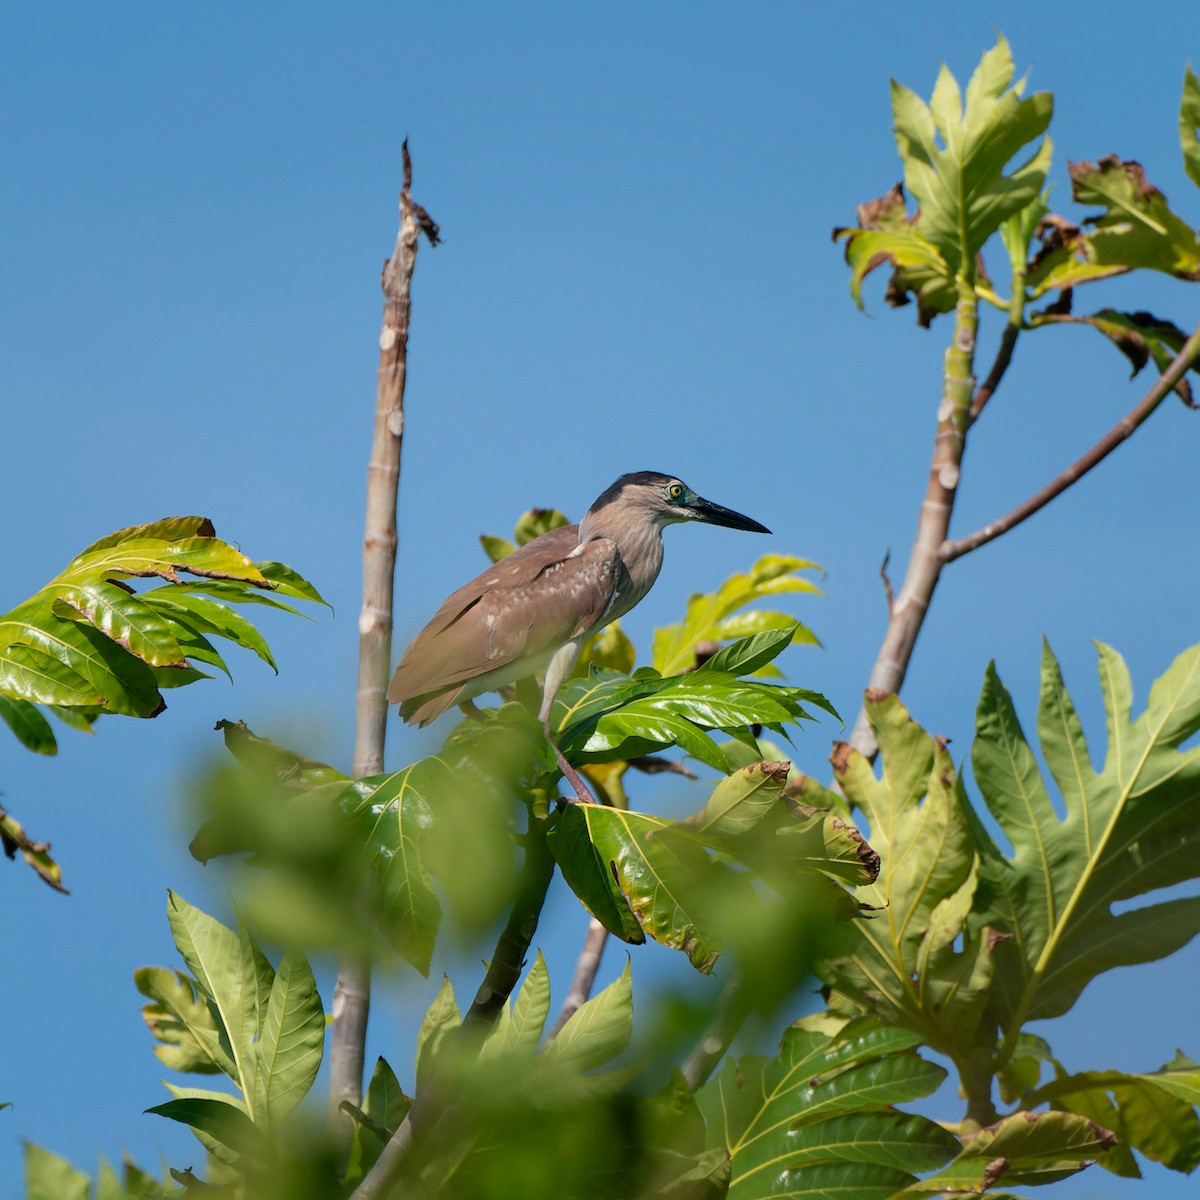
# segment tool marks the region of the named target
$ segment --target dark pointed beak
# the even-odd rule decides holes
[[[772,532],[760,523],[740,513],[702,498],[698,498],[695,503],[689,506],[694,518],[704,522],[736,529],[767,534]]]

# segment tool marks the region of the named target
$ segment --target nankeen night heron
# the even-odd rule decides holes
[[[403,720],[424,726],[450,707],[528,676],[545,672],[540,718],[547,729],[553,700],[587,638],[635,607],[654,585],[663,561],[662,529],[667,525],[692,520],[760,533],[771,532],[753,519],[704,499],[674,476],[645,471],[623,475],[597,498],[578,525],[566,525],[540,535],[454,592],[408,646],[391,681],[387,700],[399,703]],[[583,799],[582,786],[555,746],[558,763]]]

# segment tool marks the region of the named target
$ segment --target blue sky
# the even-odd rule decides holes
[[[1001,27],[1035,88],[1055,91],[1055,200],[1067,208],[1066,158],[1137,157],[1181,214],[1200,224],[1200,196],[1182,172],[1175,125],[1179,94],[1195,7],[1172,2],[1138,23],[1114,4],[1003,7],[865,5],[840,14],[813,4],[201,6],[127,3],[8,7],[0,14],[0,106],[6,145],[0,362],[6,429],[3,609],[25,598],[88,542],[118,527],[175,513],[203,513],[253,557],[286,560],[313,579],[337,608],[314,622],[266,621],[281,675],[241,655],[233,687],[215,682],[176,692],[156,722],[103,721],[94,739],[65,733],[58,760],[40,760],[4,742],[4,801],[36,836],[52,838],[73,896],[54,896],[21,867],[0,865],[8,974],[0,1129],[0,1195],[17,1196],[21,1138],[34,1138],[92,1169],[97,1153],[200,1164],[190,1136],[140,1112],[165,1098],[130,978],[135,966],[174,961],[164,916],[166,887],[228,916],[224,879],[189,858],[182,782],[214,747],[213,720],[238,717],[348,768],[352,729],[363,490],[379,326],[378,268],[394,241],[401,137],[412,140],[418,197],[442,224],[446,244],[417,263],[400,520],[397,640],[401,645],[445,593],[482,566],[477,533],[502,532],[530,505],[556,505],[576,516],[619,473],[660,469],[773,527],[772,540],[714,529],[672,529],[659,585],[626,624],[640,647],[687,599],[772,549],[822,562],[827,596],[796,606],[826,647],[791,652],[784,669],[852,715],[884,626],[878,564],[889,546],[900,572],[924,486],[946,330],[921,331],[868,284],[868,316],[855,311],[831,230],[900,177],[887,108],[889,75],[928,95],[941,57],[964,79]],[[1171,400],[1117,455],[1027,526],[950,568],[940,587],[903,694],[917,718],[965,753],[984,665],[993,658],[1031,723],[1042,634],[1056,647],[1090,733],[1103,739],[1092,638],[1125,654],[1140,692],[1197,634],[1194,486],[1200,417]],[[965,533],[1024,498],[1099,437],[1144,391],[1114,351],[1086,329],[1026,338],[1002,391],[971,437],[954,531]],[[1104,978],[1051,1034],[1067,1066],[1152,1069],[1192,1042],[1199,955],[1193,946],[1168,962]],[[407,1071],[403,1049],[436,987],[408,971],[386,983],[369,1046]],[[1196,323],[1200,297],[1181,282],[1129,279],[1088,298]],[[585,922],[577,903],[558,892],[539,936],[561,997]],[[1062,1197],[1183,1196],[1192,1183],[1158,1170],[1141,1186],[1094,1172],[1057,1190]],[[689,969],[666,952],[636,951],[634,975],[663,980]],[[827,723],[800,739],[797,761],[820,775],[834,728]],[[398,767],[432,743],[393,722],[388,763]],[[989,312],[980,362],[989,362],[1000,322]]]

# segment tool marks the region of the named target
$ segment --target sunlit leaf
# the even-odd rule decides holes
[[[687,840],[668,836],[673,823],[660,818],[590,804],[568,806],[549,842],[566,879],[599,921],[617,925],[613,931],[629,940],[642,940],[627,936],[630,912],[635,919],[633,928],[672,948],[683,950],[697,970],[711,971],[722,945],[710,930],[705,930],[695,914],[703,887],[719,868],[701,847]],[[576,886],[583,869],[576,860],[588,854],[599,881],[613,880],[600,895],[611,903],[611,909],[596,902],[591,888]]]
[[[206,999],[183,974],[163,967],[145,967],[134,971],[135,987],[152,1002],[142,1008],[143,1019],[152,1035],[159,1044],[154,1047],[155,1054],[164,1065],[176,1071],[209,1074],[218,1073],[235,1074],[236,1066],[223,1039],[224,1029]]]
[[[1200,129],[1200,81],[1189,65],[1185,70],[1184,83],[1179,118],[1179,132],[1185,168],[1193,182],[1200,188],[1200,139],[1197,134]]]
[[[29,836],[23,825],[10,814],[0,808],[0,847],[9,859],[20,853],[23,859],[46,884],[58,891],[66,894],[67,890],[62,883],[62,868],[50,854],[50,843],[37,840]]]
[[[1200,1165],[1200,1122],[1195,1107],[1200,1104],[1200,1066],[1179,1053],[1174,1061],[1154,1072],[1127,1074],[1115,1071],[1096,1071],[1068,1074],[1055,1064],[1059,1075],[1029,1098],[1031,1103],[1049,1102],[1053,1107],[1067,1109],[1108,1125],[1119,1140],[1124,1154],[1104,1156],[1100,1164],[1120,1175],[1141,1174],[1128,1150],[1134,1150],[1176,1171],[1190,1172]]]
[[[621,974],[616,981],[579,1007],[543,1052],[544,1060],[551,1065],[569,1065],[576,1070],[585,1071],[607,1064],[626,1048],[632,1033],[633,1011],[631,969],[628,960]]]
[[[1200,791],[1200,749],[1178,749],[1200,729],[1200,646],[1183,653],[1151,688],[1148,706],[1135,720],[1131,714],[1132,687],[1125,664],[1113,650],[1100,645],[1100,673],[1108,724],[1108,749],[1102,770],[1096,770],[1073,702],[1064,685],[1058,664],[1048,646],[1044,648],[1038,723],[1042,754],[1065,804],[1066,820],[1059,817],[1009,696],[992,667],[988,670],[977,714],[972,760],[975,780],[990,811],[1014,849],[1010,858],[976,820],[973,835],[980,852],[979,885],[969,928],[977,937],[985,924],[1013,935],[994,947],[995,976],[990,1003],[1001,1026],[1065,1013],[1091,979],[1112,967],[1152,961],[1173,952],[1200,931],[1200,899],[1168,900],[1115,914],[1115,903],[1197,877],[1200,817],[1193,799]]]
[[[90,1185],[89,1177],[62,1158],[28,1140],[24,1145],[24,1190],[25,1200],[88,1200]]]
[[[1053,1111],[1037,1113],[1020,1112],[982,1130],[949,1165],[905,1188],[904,1195],[930,1195],[947,1191],[977,1193],[1002,1180],[1006,1184],[1039,1183],[1064,1178],[1085,1168],[1095,1156],[1103,1154],[1115,1144],[1116,1138],[1112,1132],[1077,1114]]]
[[[820,594],[817,585],[798,574],[803,571],[820,569],[816,563],[793,556],[767,555],[757,560],[749,571],[731,576],[714,592],[693,595],[689,600],[683,621],[655,630],[651,663],[661,675],[669,676],[696,666],[696,648],[699,643],[722,640],[736,635],[722,630],[726,621],[748,605],[766,597],[792,593]],[[793,626],[793,640],[813,641],[812,635],[792,618],[786,618]]]
[[[892,110],[898,151],[903,162],[907,188],[920,208],[914,230],[939,250],[951,273],[974,281],[977,253],[1005,220],[1036,200],[1043,186],[1051,150],[1049,138],[1040,141],[1052,116],[1053,98],[1048,92],[1022,98],[1023,82],[1013,84],[1014,68],[1008,43],[999,35],[996,46],[986,52],[968,85],[964,102],[955,79],[944,63],[928,105],[904,85],[892,82]],[[1025,158],[1011,171],[1006,170],[1011,160],[1028,150]]]
[[[697,1095],[708,1124],[710,1143],[728,1149],[732,1159],[730,1200],[751,1200],[771,1194],[817,1200],[830,1195],[885,1199],[911,1183],[915,1174],[939,1167],[960,1149],[957,1140],[928,1119],[895,1111],[891,1106],[916,1100],[936,1090],[946,1072],[910,1052],[917,1036],[859,1021],[835,1038],[796,1028],[786,1030],[778,1059],[730,1059]]]
[[[189,665],[187,654],[224,670],[223,661],[203,635],[212,632],[249,648],[270,664],[270,653],[256,628],[225,604],[201,596],[195,586],[184,583],[185,573],[200,578],[205,586],[236,602],[255,589],[323,602],[311,584],[283,564],[257,564],[215,536],[211,523],[201,517],[181,517],[128,528],[96,541],[35,595],[0,618],[0,691],[8,701],[56,706],[63,715],[78,708],[89,721],[100,711],[144,718],[155,716],[165,707],[160,688],[186,684],[207,676]],[[36,728],[26,708],[16,730],[47,746],[44,729]],[[140,578],[164,579],[167,585],[137,594],[125,580]]]
[[[1089,221],[1093,226],[1087,237],[1089,259],[1098,265],[1153,269],[1186,280],[1200,279],[1200,239],[1194,229],[1170,209],[1162,192],[1148,181],[1140,164],[1109,155],[1096,162],[1069,163],[1073,195],[1080,204],[1099,206],[1104,211]]]
[[[311,968],[302,953],[286,952],[273,976],[265,1010],[258,1011],[256,1036],[253,1047],[256,1063],[254,1096],[250,1098],[252,1112],[266,1127],[277,1127],[307,1094],[316,1076],[322,1060],[325,1029],[324,1013]]]
[[[915,218],[907,216],[903,187],[898,183],[885,195],[858,206],[858,226],[834,229],[834,240],[846,238],[845,258],[851,269],[850,290],[856,304],[863,309],[861,289],[865,276],[886,263],[893,268],[885,296],[886,301],[895,308],[909,303],[912,296],[918,303],[918,322],[926,327],[937,314],[954,309],[957,299],[953,272],[937,247],[923,237],[914,227]]]
[[[883,771],[878,777],[866,757],[842,744],[834,753],[836,779],[850,803],[866,815],[880,864],[877,881],[857,892],[857,900],[878,910],[873,919],[851,922],[840,931],[837,952],[823,974],[836,989],[838,1011],[853,1013],[881,1012],[899,1024],[924,1031],[937,1027],[963,1037],[977,1024],[985,1001],[990,968],[986,937],[956,950],[975,890],[973,841],[955,793],[955,771],[947,750],[912,720],[897,695],[868,693],[866,711],[879,745]]]

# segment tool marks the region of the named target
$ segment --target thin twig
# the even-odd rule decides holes
[[[1021,325],[1011,322],[1004,329],[994,362],[988,376],[975,392],[969,411],[969,422],[973,425],[998,388],[1011,362]]]
[[[943,563],[951,562],[1006,533],[1042,508],[1086,474],[1140,427],[1171,392],[1177,382],[1190,368],[1200,350],[1200,324],[1180,351],[1137,405],[1086,453],[1035,494],[1003,516],[961,539],[943,541],[940,553]]]
[[[886,551],[880,566],[879,571],[885,594],[888,616],[890,620],[894,610],[894,590],[888,572],[888,568],[890,561],[890,548]]]
[[[561,1010],[549,1036],[553,1040],[579,1008],[588,1000],[598,972],[609,935],[608,930],[596,918],[591,918],[572,981]]]
[[[397,530],[396,511],[403,436],[407,346],[411,313],[411,286],[420,230],[436,245],[437,225],[411,199],[411,162],[406,139],[403,145],[403,187],[400,197],[400,225],[393,255],[385,264],[381,280],[385,299],[379,347],[374,433],[367,475],[365,531],[363,555],[363,600],[359,621],[360,643],[353,775],[358,778],[383,772],[387,714],[386,690],[390,668]],[[333,1027],[330,1056],[330,1105],[342,1134],[349,1135],[350,1123],[341,1108],[343,1101],[360,1106],[370,991],[370,963],[362,958],[343,960],[333,995]]]

